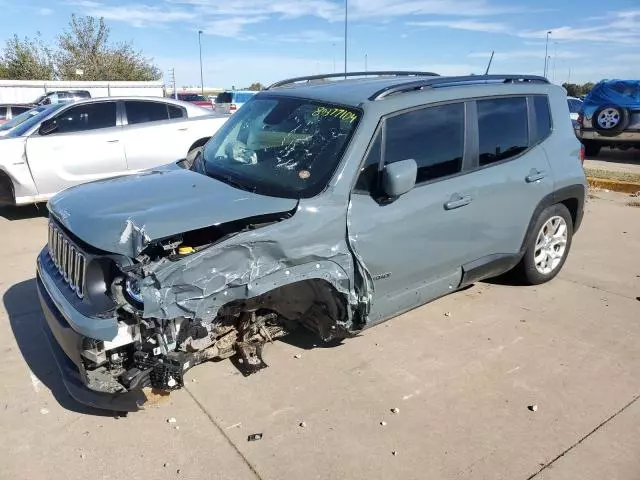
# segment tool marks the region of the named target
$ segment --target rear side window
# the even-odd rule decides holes
[[[537,95],[533,97],[533,106],[535,117],[535,128],[532,133],[533,137],[531,140],[531,146],[535,145],[550,135],[552,126],[551,123],[551,117],[548,99],[548,97],[544,95]]]
[[[59,115],[56,119],[57,129],[54,133],[66,133],[91,130],[112,127],[116,126],[116,102],[104,102],[100,103],[78,105],[67,110]]]
[[[125,101],[125,107],[128,125],[167,120],[169,117],[166,104],[157,102],[131,101]]]
[[[477,101],[479,136],[479,165],[484,166],[516,156],[528,148],[529,143],[528,132],[528,117],[527,102],[525,97],[516,97],[481,100]]]
[[[385,157],[386,164],[408,159],[414,159],[418,165],[417,184],[461,172],[464,147],[464,132],[465,116],[463,103],[456,103],[447,105],[425,108],[405,113],[389,118],[386,122],[386,134]]]
[[[181,118],[185,117],[185,111],[181,108],[174,105],[167,105],[170,120],[171,119]]]

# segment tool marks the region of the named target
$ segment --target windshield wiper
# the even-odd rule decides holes
[[[236,188],[253,193],[256,191],[256,187],[247,185],[243,183],[233,179],[228,175],[224,175],[216,173],[210,172],[206,172],[207,176],[213,178]]]

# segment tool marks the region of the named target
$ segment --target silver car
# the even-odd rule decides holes
[[[21,205],[46,201],[58,192],[72,186],[109,177],[130,174],[182,158],[202,147],[227,119],[189,103],[169,99],[137,97],[107,97],[68,103],[53,104],[10,130],[4,137],[0,137],[0,204]]]
[[[250,99],[221,129],[195,158],[132,175],[67,189],[49,202],[48,242],[37,259],[37,283],[49,336],[68,391],[81,402],[120,411],[135,410],[143,399],[142,386],[170,390],[182,387],[185,370],[205,361],[235,356],[247,375],[266,366],[261,353],[266,344],[298,327],[307,327],[325,341],[343,339],[408,310],[486,278],[512,271],[524,284],[539,284],[553,279],[562,268],[583,215],[586,186],[578,142],[571,128],[565,91],[536,76],[496,76],[442,77],[420,72],[368,72],[375,78],[342,79],[309,85],[318,76],[282,81]]]

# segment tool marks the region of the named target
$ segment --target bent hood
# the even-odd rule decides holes
[[[88,244],[105,251],[135,257],[151,242],[185,232],[255,216],[291,211],[298,205],[298,200],[264,196],[241,190],[201,174],[173,165],[133,175],[114,178],[85,184],[62,191],[49,201],[48,207],[51,214],[77,237]]]

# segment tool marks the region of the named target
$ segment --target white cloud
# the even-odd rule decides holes
[[[509,33],[510,29],[506,24],[494,22],[484,22],[473,20],[463,20],[436,21],[414,22],[408,22],[407,24],[412,26],[433,27],[442,27],[454,29],[493,33]]]
[[[276,41],[295,43],[337,43],[343,41],[343,37],[334,35],[326,31],[314,30],[307,30],[296,33],[289,33],[280,35],[275,37]]]
[[[54,10],[50,8],[42,7],[44,8],[38,8],[36,11],[37,14],[41,16],[48,16],[53,14],[54,12]]]
[[[541,49],[535,50],[526,50],[498,51],[494,53],[494,60],[508,60],[512,61],[521,59],[525,60],[533,58],[545,59],[544,43]],[[559,49],[554,51],[553,46],[550,45],[549,54],[557,59],[564,60],[585,58],[589,56],[585,53],[582,53]],[[477,58],[488,59],[492,52],[473,52],[468,55],[471,58]]]

